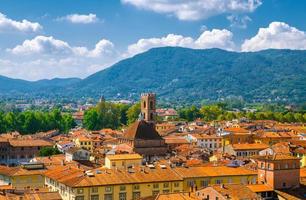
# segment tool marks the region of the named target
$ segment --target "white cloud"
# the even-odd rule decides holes
[[[68,43],[61,40],[54,39],[52,36],[48,37],[44,36],[37,36],[34,39],[30,40],[26,40],[20,45],[18,45],[12,49],[8,49],[8,51],[13,53],[14,54],[24,55],[37,54],[66,54],[71,52],[72,50]]]
[[[0,32],[3,31],[11,31],[30,32],[36,32],[42,29],[42,27],[39,23],[35,22],[31,22],[27,20],[23,19],[22,21],[16,21],[9,18],[5,15],[1,13],[0,14]]]
[[[97,14],[93,14],[91,13],[87,15],[83,14],[74,14],[68,15],[64,17],[61,17],[56,20],[60,20],[59,21],[65,20],[71,23],[78,24],[88,24],[95,23],[99,21],[99,18],[95,15]]]
[[[141,9],[150,10],[158,13],[162,13],[176,16],[179,20],[195,20],[204,19],[213,16],[226,13],[240,13],[253,12],[256,8],[262,4],[262,0],[185,0],[187,1],[181,0],[120,0],[125,4],[129,4]]]
[[[233,50],[235,47],[234,43],[232,40],[233,34],[229,31],[225,29],[221,30],[217,29],[214,29],[210,31],[205,31],[201,34],[199,38],[195,39],[189,37],[185,37],[181,35],[169,34],[167,36],[159,38],[155,38],[141,39],[136,43],[128,46],[127,56],[131,56],[148,50],[155,47],[174,46],[199,49],[214,48],[220,48],[228,50]]]
[[[121,58],[119,54],[115,49],[113,43],[106,39],[102,39],[96,43],[95,47],[91,49],[83,46],[72,46],[68,43],[50,36],[37,36],[30,40],[26,40],[21,44],[14,47],[3,52],[3,56],[0,60],[0,74],[3,75],[16,78],[20,78],[30,80],[36,80],[45,78],[66,77],[81,77],[83,78],[107,67],[113,64]]]
[[[244,29],[247,28],[248,23],[252,21],[252,19],[248,16],[247,15],[243,16],[234,15],[231,15],[227,16],[228,21],[229,19],[230,25],[231,27],[235,27]]]
[[[111,55],[114,51],[114,44],[109,41],[105,39],[100,40],[96,45],[94,49],[89,50],[85,47],[76,47],[70,46],[67,42],[53,38],[52,36],[46,37],[48,36],[37,36],[31,40],[25,40],[22,44],[15,47],[11,49],[7,49],[7,51],[17,55],[33,55],[33,54],[52,55],[65,56],[70,55],[90,57],[98,57],[102,56],[106,54]]]
[[[265,49],[298,49],[303,50],[301,49],[306,49],[306,33],[297,29],[297,28],[289,26],[289,25],[283,22],[271,22],[267,28],[260,28],[257,34],[253,37],[249,39],[245,40],[241,47],[241,51],[257,51]]]

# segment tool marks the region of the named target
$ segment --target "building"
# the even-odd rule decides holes
[[[120,143],[126,143],[132,146],[134,152],[141,154],[139,155],[150,156],[165,155],[168,149],[164,139],[161,137],[155,129],[154,124],[143,120],[139,121],[139,120],[131,124],[128,128],[124,133],[122,138],[119,139]]]
[[[123,135],[119,140],[120,143],[126,143],[132,146],[134,152],[135,152],[148,157],[160,155],[165,155],[168,149],[164,139],[158,133],[155,128],[155,115],[156,95],[151,93],[147,94],[141,94],[141,110],[140,119],[130,125]]]
[[[105,167],[109,169],[126,169],[130,167],[141,166],[142,162],[142,156],[138,154],[116,154],[114,155],[107,155],[105,158]]]
[[[257,180],[257,172],[243,167],[238,167],[216,166],[212,166],[210,167],[188,167],[190,168],[179,167],[172,169],[179,175],[183,178],[183,189],[187,192],[194,188],[194,189],[198,188],[199,189],[205,187],[209,185],[219,184],[228,184],[226,183],[233,184],[256,184]]]
[[[91,138],[83,136],[84,135],[81,135],[77,137],[74,141],[76,147],[84,149],[92,152],[93,148],[93,142]]]
[[[141,114],[144,120],[150,123],[155,123],[156,119],[156,95],[153,93],[145,93],[141,95]]]
[[[87,150],[75,147],[73,147],[69,149],[65,152],[65,160],[68,162],[75,160],[75,161],[90,160],[90,152]]]
[[[253,134],[249,131],[246,129],[238,127],[232,127],[230,128],[225,128],[221,134],[220,134],[223,138],[223,146],[230,144],[247,143],[253,143],[254,139],[253,138]]]
[[[40,163],[30,163],[22,166],[14,167],[0,166],[0,185],[9,185],[17,189],[33,189],[40,188],[44,187],[44,175],[43,175],[46,170],[44,169],[44,165]]]
[[[198,134],[188,134],[195,138],[197,147],[206,148],[210,150],[216,150],[222,147],[222,137],[216,135]]]
[[[276,155],[259,156],[257,157],[258,165],[258,183],[265,184],[273,188],[274,190],[279,189],[295,188],[300,186],[300,165],[299,160],[301,159],[291,156],[287,155],[275,154]]]
[[[241,200],[245,199],[246,200],[261,200],[261,198],[257,196],[257,194],[251,190],[245,185],[237,184],[223,184],[219,185],[215,185],[204,188],[196,192],[196,196],[200,199],[213,200],[226,200],[230,199],[235,200]]]
[[[58,191],[64,200],[96,200],[100,199],[109,200],[123,200],[138,199],[144,197],[154,196],[160,193],[168,193],[179,192],[183,190],[182,178],[175,173],[170,167],[160,166],[140,167],[130,168],[126,170],[114,169],[86,171],[66,166],[47,171],[45,174],[46,178],[46,184],[51,191]]]
[[[251,144],[245,143],[243,144],[234,144],[226,145],[224,148],[224,153],[226,153],[230,155],[233,155],[237,157],[249,157],[257,155],[259,155],[259,152],[263,150],[268,148],[269,146],[265,144],[253,143]]]
[[[38,139],[32,139],[16,138],[10,139],[4,138],[0,138],[0,164],[9,165],[17,165],[21,162],[28,162],[33,158],[38,155],[41,148],[46,147],[51,147],[54,145],[44,140]]]

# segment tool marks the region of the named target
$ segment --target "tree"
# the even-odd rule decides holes
[[[131,124],[136,121],[139,117],[140,111],[141,113],[140,102],[138,102],[136,103],[127,110],[127,114],[128,124]]]
[[[57,147],[45,147],[41,148],[39,152],[39,156],[44,156],[42,157],[50,156],[54,155],[61,154],[61,153],[58,149]]]
[[[209,121],[216,120],[220,114],[221,115],[223,112],[222,107],[221,107],[217,105],[209,105],[205,106],[202,106],[201,110],[200,108],[200,112],[202,116],[202,117],[205,121]]]
[[[98,130],[97,127],[98,121],[99,121],[98,117],[98,113],[97,113],[96,109],[92,108],[88,110],[84,113],[84,118],[83,123],[85,128],[89,130]]]

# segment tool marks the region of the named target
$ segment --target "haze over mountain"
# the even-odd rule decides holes
[[[161,48],[156,48],[122,61],[106,69],[96,73],[82,80],[78,79],[62,79],[44,80],[33,82],[0,77],[0,93],[3,95],[23,94],[40,95],[53,95],[80,97],[84,96],[97,98],[102,95],[109,99],[128,98],[136,100],[141,92],[152,91],[157,93],[162,99],[189,102],[199,102],[204,99],[211,100],[218,100],[232,96],[238,96],[243,98],[248,101],[272,101],[305,102],[306,98],[306,51],[296,50],[268,50],[256,52],[230,52],[218,49],[211,49],[199,50],[175,47],[165,47]]]

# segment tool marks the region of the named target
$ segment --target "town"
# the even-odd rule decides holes
[[[281,122],[274,120],[261,120],[235,116],[230,119],[206,120],[202,118],[195,118],[190,121],[180,120],[177,110],[170,108],[159,108],[156,93],[142,93],[134,116],[135,120],[124,126],[117,128],[91,128],[89,122],[96,118],[89,118],[90,108],[83,108],[72,116],[75,127],[61,130],[57,129],[29,134],[22,134],[16,131],[3,132],[0,136],[0,199],[83,200],[130,200],[134,199],[153,200],[165,200],[169,199],[184,200],[257,199],[306,199],[306,127],[304,122]],[[103,97],[99,100],[97,107],[107,106],[106,101]],[[120,123],[119,121],[103,122],[110,127],[109,123],[116,124]]]

